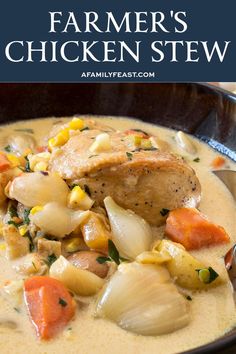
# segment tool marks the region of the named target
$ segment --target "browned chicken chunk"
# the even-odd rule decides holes
[[[57,172],[65,179],[72,183],[77,183],[82,187],[90,191],[91,198],[95,200],[96,204],[102,206],[104,198],[109,195],[122,207],[132,210],[145,219],[152,225],[161,225],[165,219],[163,215],[162,209],[172,209],[183,206],[195,207],[199,203],[201,190],[199,181],[192,168],[185,163],[183,159],[172,154],[160,151],[153,147],[143,148],[136,148],[133,137],[122,132],[107,132],[109,135],[110,147],[104,150],[98,151],[92,151],[91,147],[97,136],[104,132],[97,129],[90,129],[73,135],[65,145],[60,148],[53,150],[50,165],[50,169]]]

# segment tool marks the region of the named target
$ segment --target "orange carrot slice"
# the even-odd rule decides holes
[[[188,250],[194,249],[198,249],[204,247],[216,244],[224,243],[230,241],[230,239],[224,228],[215,224],[211,222],[201,213],[197,209],[191,208],[179,208],[170,212],[168,217],[166,223],[165,233],[172,241],[180,243]]]
[[[75,305],[72,297],[68,291],[60,281],[46,276],[33,276],[25,281],[24,286],[24,291],[25,301],[28,308],[31,319],[36,329],[37,335],[42,339],[49,339],[55,336],[71,319],[75,313]]]
[[[6,155],[1,152],[0,153],[0,172],[3,172],[7,170],[11,167],[10,161],[7,159]]]
[[[224,158],[221,156],[216,156],[218,157],[214,158],[211,164],[212,167],[215,168],[220,168],[224,166],[222,165],[224,165],[226,161],[225,158]]]

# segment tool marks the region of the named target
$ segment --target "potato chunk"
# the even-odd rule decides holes
[[[182,245],[166,240],[162,240],[158,246],[157,245],[157,250],[161,252],[165,252],[169,253],[172,258],[166,264],[171,276],[175,279],[177,284],[185,288],[190,289],[204,289],[209,285],[200,280],[197,270],[202,269],[206,269],[207,267],[206,265],[199,261],[190,254],[185,249]],[[216,285],[220,283],[220,278],[218,278],[211,283],[212,285]]]

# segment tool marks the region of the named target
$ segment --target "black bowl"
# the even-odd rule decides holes
[[[136,117],[145,121],[188,132],[201,138],[214,148],[227,155],[236,161],[236,96],[226,91],[205,84],[187,83],[160,83],[154,84],[118,83],[96,84],[0,84],[0,124],[21,119],[52,116],[67,116],[77,114],[88,114],[122,116]],[[216,341],[204,346],[185,352],[185,354],[210,353],[236,353],[236,329]]]

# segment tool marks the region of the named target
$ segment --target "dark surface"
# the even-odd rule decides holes
[[[204,85],[190,83],[186,84],[137,84],[133,83],[119,84],[106,83],[104,84],[0,84],[0,122],[14,120],[21,118],[26,119],[33,117],[46,117],[51,115],[58,116],[78,114],[92,114],[126,116],[135,117],[155,123],[207,137],[218,141],[235,151],[236,147],[236,96],[228,95],[222,90],[217,89]]]
[[[36,117],[59,116],[67,116],[77,114],[90,114],[124,116],[136,117],[146,121],[181,130],[194,134],[202,138],[215,148],[226,154],[236,161],[236,96],[219,89],[204,85],[191,83],[185,84],[135,84],[131,83],[125,84],[107,84],[0,84],[0,123],[7,122],[19,119],[27,119]],[[218,341],[206,346],[188,352],[189,354],[204,353],[236,354],[236,330]]]

